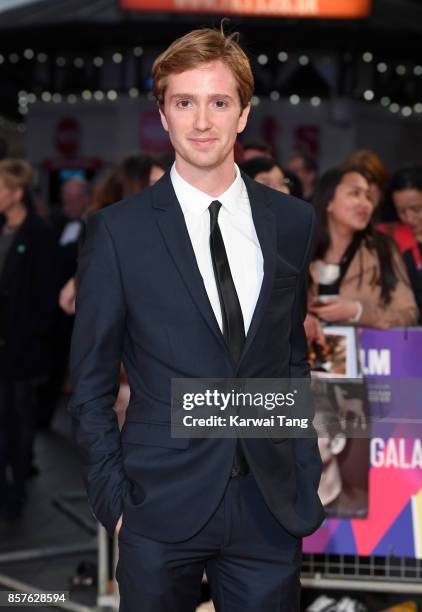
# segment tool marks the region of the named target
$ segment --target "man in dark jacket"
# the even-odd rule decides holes
[[[302,536],[315,531],[324,516],[317,492],[322,467],[315,439],[189,439],[170,436],[171,378],[275,378],[308,376],[307,348],[303,325],[306,310],[306,284],[314,220],[311,206],[250,180],[235,167],[233,150],[236,138],[246,125],[254,83],[248,60],[234,38],[216,30],[196,30],[176,41],[156,60],[153,69],[154,90],[162,121],[176,151],[176,164],[153,187],[91,218],[80,260],[75,326],[71,360],[74,393],[70,407],[81,447],[90,502],[96,516],[112,534],[121,524],[118,575],[122,612],[194,612],[204,569],[209,579],[216,609],[228,612],[298,611]],[[121,436],[112,409],[116,399],[122,357],[132,391]]]

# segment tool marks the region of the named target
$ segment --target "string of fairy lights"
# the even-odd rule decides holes
[[[34,62],[40,65],[55,66],[62,69],[71,68],[83,70],[90,66],[101,70],[107,62],[122,64],[128,56],[140,59],[144,54],[144,48],[135,45],[132,49],[116,50],[107,55],[95,55],[91,57],[56,55],[52,56],[45,52],[28,48],[18,53],[0,54],[0,65],[16,65],[23,62]],[[77,92],[65,94],[55,91],[33,91],[19,90],[17,98],[18,110],[23,120],[31,105],[35,103],[58,104],[65,103],[73,105],[82,102],[117,102],[121,96],[137,98],[143,93],[136,87],[130,87],[125,91],[114,89],[85,89]],[[417,79],[422,77],[422,65],[408,62],[377,60],[371,51],[365,51],[359,59],[364,64],[371,65],[374,72],[380,75]],[[389,96],[383,95],[377,98],[375,89],[367,88],[352,97],[368,103],[376,103],[393,114],[410,117],[414,114],[422,114],[422,100],[415,100],[413,104],[400,104]],[[301,67],[309,65],[313,58],[305,53],[295,54],[282,50],[273,56],[264,53],[258,54],[255,59],[258,65],[264,67],[275,61],[280,63],[295,62]],[[286,100],[294,107],[304,103],[316,108],[323,102],[320,96],[305,97],[293,92]],[[0,126],[8,124],[10,130],[14,127],[20,131],[24,131],[24,123],[14,123],[0,117]],[[277,102],[284,98],[278,90],[272,90],[267,97],[272,101]],[[258,106],[263,98],[256,95],[251,100],[253,106]],[[147,92],[146,96],[152,100],[152,92]],[[348,59],[353,59],[349,52]],[[329,57],[325,60],[330,61]]]
[[[100,68],[104,65],[105,60],[105,56],[99,55],[90,58],[78,56],[72,57],[66,57],[62,55],[52,57],[48,53],[42,52],[35,52],[32,48],[28,48],[20,53],[15,52],[8,54],[0,54],[0,64],[17,64],[23,61],[32,61],[42,65],[53,61],[59,67],[63,67],[72,65],[76,68],[83,69],[86,65],[91,64],[95,67]],[[114,63],[118,64],[123,62],[125,56],[129,53],[138,58],[142,56],[144,52],[142,46],[137,46],[128,51],[116,51],[112,53],[111,58]]]

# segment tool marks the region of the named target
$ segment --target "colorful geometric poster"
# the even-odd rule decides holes
[[[362,370],[365,376],[368,394],[368,406],[370,425],[368,490],[367,511],[365,516],[350,518],[328,518],[316,533],[304,540],[304,552],[360,555],[399,556],[422,559],[422,328],[385,330],[365,329],[358,330]]]

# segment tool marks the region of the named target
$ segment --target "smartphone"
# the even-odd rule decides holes
[[[318,295],[311,305],[314,307],[320,307],[326,305],[327,302],[330,302],[338,299],[340,295],[336,294],[332,294],[334,295]]]

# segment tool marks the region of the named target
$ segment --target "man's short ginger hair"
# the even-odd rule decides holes
[[[156,59],[152,67],[153,87],[153,93],[160,107],[164,107],[164,98],[169,75],[179,73],[196,68],[201,65],[220,60],[230,68],[236,80],[242,110],[249,105],[253,93],[254,81],[249,59],[238,43],[239,33],[234,33],[227,35],[223,31],[223,23],[220,30],[208,28],[196,29],[177,39]]]

